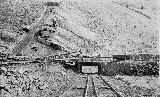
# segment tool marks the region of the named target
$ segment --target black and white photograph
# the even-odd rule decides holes
[[[159,41],[160,33],[160,0],[0,0],[0,97],[160,97],[160,78],[159,74],[160,60],[160,39]]]

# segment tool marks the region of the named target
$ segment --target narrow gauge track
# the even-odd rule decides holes
[[[85,97],[85,95],[87,87],[88,79],[88,75],[80,75],[77,79],[67,90],[62,93],[59,97]]]
[[[102,79],[104,78],[100,75],[92,75],[95,89],[98,96],[99,97],[124,97],[124,94],[115,90],[105,79]]]
[[[97,93],[96,92],[93,80],[93,76],[92,78],[93,75],[88,75],[88,80],[87,84],[86,93],[83,95],[86,95],[82,97],[98,97]]]
[[[114,89],[108,82],[99,75],[95,75],[97,74],[93,75],[92,74],[90,75],[82,75],[79,77],[77,79],[67,90],[62,93],[59,97],[124,97],[124,95],[123,95],[119,92]]]

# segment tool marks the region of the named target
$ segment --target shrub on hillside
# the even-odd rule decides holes
[[[158,76],[159,74],[159,67],[157,62],[147,62],[144,64],[138,64],[126,62],[113,62],[103,65],[104,70],[103,73],[104,75],[108,75],[113,76],[118,74],[123,75],[127,75],[132,76],[130,75],[135,76]]]

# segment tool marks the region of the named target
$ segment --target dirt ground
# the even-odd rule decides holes
[[[120,79],[124,81],[125,81],[129,82],[131,86],[135,86],[147,88],[155,91],[155,94],[159,96],[156,97],[159,97],[160,95],[160,82],[159,77],[145,76],[139,77],[141,76],[122,76],[119,75],[115,76],[115,78]]]

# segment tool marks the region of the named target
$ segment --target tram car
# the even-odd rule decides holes
[[[25,61],[29,60],[29,57],[25,56],[15,56],[15,58],[14,56],[15,60],[21,61]]]
[[[131,58],[131,56],[129,55],[113,55],[113,60],[119,61],[130,60]]]
[[[35,58],[34,61],[33,59],[31,63],[40,63],[45,60],[43,59],[45,58]]]
[[[75,62],[71,61],[66,62],[67,66],[68,65],[74,66],[75,64]]]
[[[44,4],[47,6],[59,6],[59,3],[57,2],[48,2]]]

